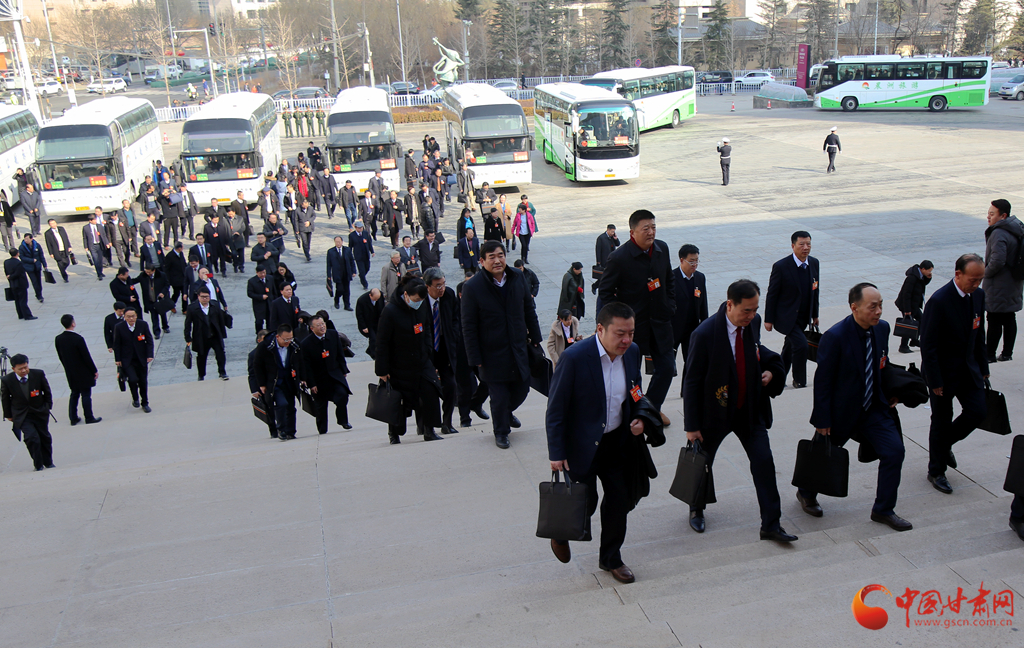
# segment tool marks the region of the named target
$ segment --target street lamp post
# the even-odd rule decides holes
[[[402,69],[402,78],[403,82],[407,82],[406,74],[406,70],[404,52],[404,44],[402,32],[401,21],[400,0],[396,0],[396,7],[398,23],[400,54],[400,58]]]
[[[839,56],[838,51],[839,29],[840,9],[840,0],[836,0],[835,28],[834,57],[838,59]]]
[[[60,74],[55,53],[55,48],[53,43],[53,39],[50,22],[48,16],[48,12],[46,4],[46,0],[42,0],[44,19],[46,23],[51,52],[54,68],[54,75],[59,79],[63,77]]]
[[[341,84],[339,67],[338,46],[338,38],[334,0],[329,0],[330,3],[332,42],[334,77],[336,87],[340,89]]]
[[[464,81],[468,83],[469,79],[469,66],[468,43],[468,35],[469,27],[473,25],[472,21],[463,19],[462,21],[463,29],[463,41]]]
[[[205,42],[207,57],[207,62],[209,69],[210,78],[215,99],[218,95],[213,62],[211,58],[211,54],[209,40],[209,33],[208,29],[196,29],[194,30],[175,30],[171,33],[203,33]]]

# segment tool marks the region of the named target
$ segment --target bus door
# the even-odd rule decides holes
[[[948,61],[944,63],[943,69],[944,75],[943,86],[945,90],[958,90],[961,82],[961,62],[957,61]]]

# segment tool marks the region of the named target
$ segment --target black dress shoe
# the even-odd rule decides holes
[[[341,427],[346,430],[350,430],[354,427],[349,423],[340,423]]]
[[[458,432],[460,431],[456,429],[449,424],[446,424],[441,426],[441,433],[445,435],[454,434],[460,433]]]
[[[904,354],[913,352],[912,351],[908,344],[903,344],[899,346],[898,352]]]
[[[140,404],[138,400],[134,400],[131,405],[135,408],[139,408],[140,406]]]
[[[795,380],[792,382],[794,388],[798,389],[805,388],[807,386],[805,382],[799,382]]]
[[[54,468],[56,467],[53,463],[46,465],[45,468],[50,469],[50,468]]]
[[[871,516],[871,520],[877,522],[885,524],[896,531],[907,531],[912,529],[913,527],[911,523],[895,514],[887,515],[883,516],[872,512]]]
[[[799,539],[796,535],[786,533],[784,529],[780,527],[779,529],[767,531],[763,529],[760,532],[760,540],[771,540],[782,543],[790,543]]]
[[[35,316],[30,316],[23,318],[25,321],[29,321],[39,319]]]
[[[1011,529],[1013,529],[1021,540],[1024,540],[1024,519],[1019,519],[1011,517],[1009,519],[1009,525]]]
[[[444,438],[436,433],[433,427],[425,427],[423,434],[425,441],[442,440]]]
[[[74,426],[78,424],[82,419],[77,417],[69,420],[70,426]]]
[[[627,565],[621,565],[620,567],[612,569],[599,563],[599,567],[603,570],[610,572],[615,580],[625,584],[633,583],[635,580],[635,576]]]
[[[691,511],[690,514],[689,524],[694,531],[698,533],[703,533],[705,530],[705,519],[703,515],[703,511]]]
[[[146,413],[151,413],[152,409],[150,408],[148,404],[142,406],[142,410]]]
[[[345,306],[344,309],[346,311],[351,311],[355,310],[349,306]]]
[[[389,443],[392,445],[396,445],[401,443],[399,436],[395,434],[389,433],[388,435],[389,439]]]
[[[288,440],[288,435],[284,433],[279,433],[278,436],[279,441],[283,442]]]
[[[954,454],[952,450],[949,451],[949,456],[947,460],[947,465],[955,470],[957,467],[957,462]]]
[[[472,423],[471,419],[462,419],[460,422],[460,426],[465,428],[467,427],[471,427]]]
[[[553,539],[551,541],[551,548],[556,558],[563,564],[568,563],[571,559],[571,550],[568,542],[560,543]]]
[[[482,405],[472,410],[475,415],[482,420],[489,420],[490,416],[487,412],[483,410]]]
[[[928,476],[928,480],[933,486],[937,490],[945,494],[952,494],[953,490],[945,475],[933,476],[929,474]]]
[[[1012,354],[1001,353],[997,358],[999,362],[1007,362],[1012,360]]]
[[[797,491],[796,497],[801,506],[802,510],[809,515],[816,517],[823,517],[823,512],[818,502],[813,498],[805,498]]]
[[[510,414],[510,428],[521,428],[521,422],[514,414]]]
[[[510,449],[510,442],[507,434],[495,434],[495,442],[496,446],[502,449]]]
[[[86,424],[94,424],[99,422],[102,421],[102,417],[96,417],[96,418],[89,420],[85,420]]]

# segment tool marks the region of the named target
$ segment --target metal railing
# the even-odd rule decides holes
[[[705,83],[697,84],[697,94],[702,96],[706,95],[743,94],[756,94],[760,89],[763,84],[743,84],[737,81],[727,83]],[[782,81],[776,80],[775,83],[786,85],[796,85],[796,80],[788,80]]]

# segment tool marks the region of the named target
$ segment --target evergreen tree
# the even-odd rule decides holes
[[[732,69],[730,46],[730,26],[727,7],[724,0],[716,0],[708,19],[708,26],[703,39],[703,45],[705,61],[710,70]]]
[[[764,68],[774,68],[781,67],[781,54],[785,47],[784,37],[782,33],[781,20],[788,12],[788,5],[787,0],[759,0],[758,7],[765,30],[765,35],[759,55],[759,67]]]
[[[992,51],[996,36],[995,32],[996,8],[994,0],[977,0],[973,6],[968,10],[965,17],[963,41],[960,48],[960,53],[966,55],[975,55]]]
[[[527,24],[527,37],[531,62],[531,67],[534,73],[539,76],[545,75],[548,71],[553,52],[552,49],[557,49],[556,36],[556,24],[557,16],[552,9],[550,0],[531,0],[529,7],[529,14]]]
[[[677,43],[676,38],[669,30],[677,27],[678,15],[677,4],[671,0],[664,0],[655,8],[652,17],[652,39],[654,62],[654,66],[674,65],[677,61]]]
[[[471,20],[481,14],[481,4],[480,0],[456,0],[455,17],[460,20]]]
[[[1008,49],[1017,58],[1024,56],[1024,0],[1018,0],[1019,11],[1007,39],[1005,44]]]
[[[527,45],[526,34],[529,28],[525,13],[521,8],[518,0],[496,0],[487,26],[492,56],[492,63],[495,67],[495,76],[509,76],[518,79],[522,72]]]
[[[628,8],[629,0],[608,0],[607,7],[603,12],[604,22],[603,32],[604,52],[603,66],[607,69],[627,67],[631,65],[626,43],[628,32],[628,27],[625,22],[626,12]]]
[[[956,51],[959,40],[959,35],[963,28],[962,24],[963,12],[963,0],[950,0],[941,4],[944,13],[943,14],[942,26],[945,33],[945,38],[944,53],[950,54]]]
[[[835,23],[835,0],[808,0],[804,23],[804,37],[811,46],[812,50],[812,57],[817,60],[823,60],[833,55],[833,50]]]

